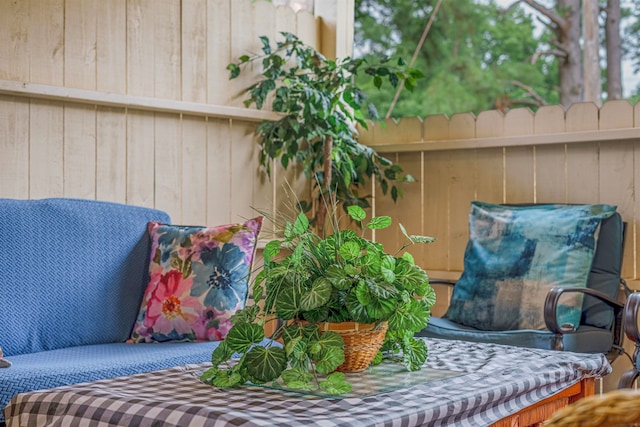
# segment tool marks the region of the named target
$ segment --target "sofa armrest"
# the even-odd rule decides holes
[[[614,313],[613,338],[614,340],[613,346],[619,354],[623,353],[622,343],[624,338],[624,331],[622,325],[622,318],[625,304],[599,291],[590,288],[574,287],[565,287],[567,288],[554,287],[548,293],[545,301],[544,310],[544,318],[546,326],[549,330],[557,335],[556,342],[556,349],[562,350],[562,334],[571,333],[575,331],[574,327],[568,327],[558,324],[557,317],[557,308],[559,300],[562,294],[567,293],[581,293],[589,295],[597,299],[606,304],[613,309]]]

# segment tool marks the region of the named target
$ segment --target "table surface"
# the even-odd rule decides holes
[[[187,365],[165,370],[16,395],[5,409],[6,427],[83,425],[90,420],[93,426],[267,426],[438,426],[442,425],[473,426],[489,425],[586,378],[604,376],[612,370],[604,355],[549,351],[470,342],[426,339],[429,355],[425,366],[434,369],[460,371],[460,375],[400,389],[367,396],[330,399],[247,385],[231,389],[216,389],[197,380],[197,374],[211,364]]]

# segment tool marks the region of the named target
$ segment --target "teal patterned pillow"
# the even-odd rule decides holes
[[[248,283],[258,237],[262,224],[262,216],[242,223],[212,227],[179,226],[150,222],[148,226],[151,243],[148,283],[130,341],[135,342],[147,342],[223,340],[231,327],[230,317],[245,305],[248,292]]]
[[[464,254],[464,272],[454,288],[449,308],[443,317],[454,322],[484,330],[546,329],[543,312],[545,298],[550,288],[558,286],[586,286],[594,254],[601,220],[614,214],[616,207],[608,205],[543,205],[511,206],[472,202],[469,220],[470,237]],[[558,324],[579,326],[582,309],[582,293],[570,293],[560,299]]]

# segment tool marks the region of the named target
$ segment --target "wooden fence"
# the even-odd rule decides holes
[[[243,91],[252,81],[250,73],[230,82],[225,65],[245,53],[258,51],[261,46],[258,36],[267,35],[273,40],[280,31],[291,31],[315,47],[319,36],[319,20],[308,12],[297,12],[262,1],[238,0],[22,0],[0,2],[0,197],[22,198],[69,197],[100,199],[160,208],[168,212],[175,223],[198,224],[226,223],[255,215],[252,208],[273,209],[277,206],[277,179],[271,184],[258,169],[257,150],[253,135],[257,120],[276,116],[242,107]]]

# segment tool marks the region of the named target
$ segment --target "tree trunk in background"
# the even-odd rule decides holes
[[[581,34],[580,27],[581,15],[580,0],[558,0],[557,4],[559,13],[563,15],[564,23],[564,27],[558,27],[556,34],[558,38],[557,42],[560,48],[567,53],[565,58],[559,57],[559,63],[560,103],[567,109],[571,104],[582,101],[583,92],[582,71],[582,52],[580,44],[580,38]]]
[[[607,100],[614,100],[622,98],[622,86],[621,63],[622,52],[621,51],[620,22],[621,17],[620,0],[608,0],[607,3],[605,29],[607,60],[607,71],[606,75],[607,89]]]
[[[592,102],[601,107],[602,100],[601,79],[601,70],[599,60],[599,52],[600,42],[598,21],[599,9],[597,0],[583,0],[582,23],[583,47],[583,62],[584,90],[583,101]]]

